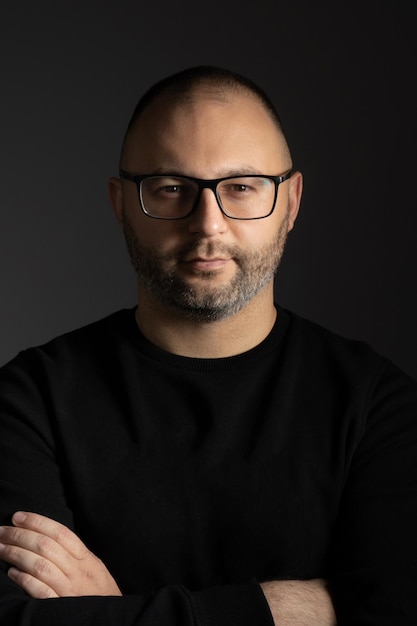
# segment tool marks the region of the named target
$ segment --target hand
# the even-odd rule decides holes
[[[275,624],[282,626],[336,626],[336,619],[330,595],[326,587],[326,581],[321,579],[314,579],[305,581],[297,580],[264,582],[260,584],[270,608]]]
[[[0,527],[0,558],[11,565],[8,575],[15,582],[30,596],[37,599],[70,596],[100,595],[105,596],[122,596],[116,583],[101,560],[92,553],[70,529],[54,520],[38,514],[18,512],[12,518],[13,527]]]

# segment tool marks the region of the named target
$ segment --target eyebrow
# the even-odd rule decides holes
[[[217,175],[213,178],[218,178],[238,176],[247,175],[251,174],[260,175],[265,174],[252,166],[248,165],[243,165],[238,168],[218,170]],[[167,175],[188,176],[193,177],[188,173],[182,171],[182,168],[174,167],[167,167],[159,167],[153,170],[149,175]]]

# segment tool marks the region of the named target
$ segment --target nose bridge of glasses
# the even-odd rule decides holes
[[[204,192],[207,189],[212,191],[214,198],[208,194],[207,197],[210,198],[216,202],[218,208],[223,212],[223,211],[217,191],[219,180],[214,180],[194,179],[197,184],[198,188],[197,196],[195,200],[194,209],[201,205],[203,199],[205,195]]]

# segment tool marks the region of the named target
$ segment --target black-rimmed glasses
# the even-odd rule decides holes
[[[193,212],[199,203],[203,189],[207,188],[212,190],[223,214],[229,218],[240,220],[250,220],[266,218],[274,211],[277,198],[279,185],[291,177],[292,171],[279,176],[268,176],[255,174],[241,175],[208,180],[185,176],[178,176],[174,174],[158,175],[136,175],[121,169],[119,177],[136,183],[141,210],[148,216],[157,219],[172,220],[185,218]]]

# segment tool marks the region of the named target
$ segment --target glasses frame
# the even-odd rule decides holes
[[[273,212],[275,208],[278,194],[278,189],[279,185],[289,179],[293,173],[292,169],[284,174],[277,176],[257,174],[242,174],[214,179],[202,179],[189,176],[173,174],[152,174],[136,175],[121,169],[119,172],[119,178],[134,182],[137,187],[139,202],[142,211],[147,217],[160,220],[179,220],[187,218],[197,207],[200,201],[203,189],[209,188],[213,191],[219,207],[223,215],[230,219],[239,220],[254,220],[263,219],[270,216]],[[218,186],[221,182],[241,177],[244,178],[266,178],[272,180],[275,186],[274,197],[271,209],[268,214],[258,217],[254,217],[244,218],[231,216],[223,208],[220,197],[217,190]],[[145,179],[159,178],[162,177],[168,177],[179,178],[191,181],[197,184],[198,188],[198,192],[195,202],[191,209],[186,215],[178,217],[161,217],[150,214],[146,209],[143,202],[142,193],[142,184]]]

